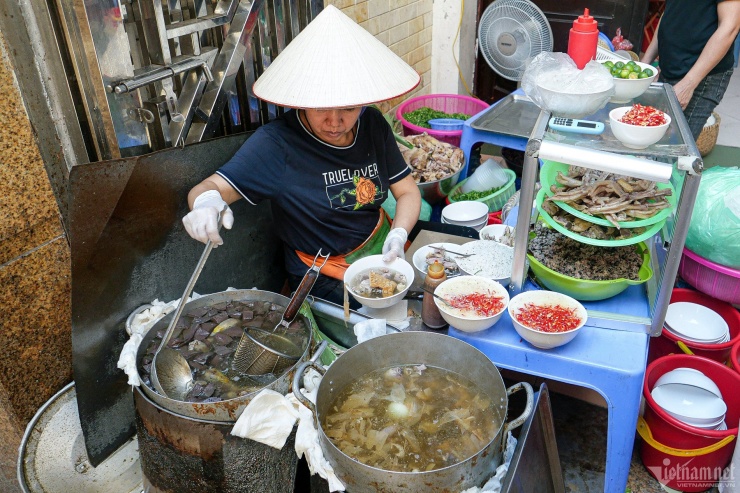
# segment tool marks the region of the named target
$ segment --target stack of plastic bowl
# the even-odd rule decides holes
[[[664,324],[666,330],[686,341],[705,344],[721,344],[730,341],[730,332],[728,324],[719,313],[701,304],[688,302],[669,303]]]
[[[680,367],[663,374],[655,383],[651,392],[652,398],[665,412],[680,421],[694,427],[711,430],[727,430],[725,419],[727,407],[720,390],[714,381],[700,371],[692,368]]]
[[[441,223],[448,224],[471,227],[479,231],[488,223],[488,206],[484,203],[476,201],[462,201],[453,203],[443,208],[441,215]]]

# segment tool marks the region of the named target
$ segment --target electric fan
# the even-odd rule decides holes
[[[526,66],[527,61],[544,51],[552,51],[553,45],[552,30],[543,12],[529,0],[496,0],[486,8],[479,22],[478,35],[478,46],[486,62],[497,73],[508,80],[520,81]]]

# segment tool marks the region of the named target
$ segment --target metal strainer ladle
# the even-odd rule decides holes
[[[232,361],[232,368],[240,373],[250,375],[262,375],[270,373],[278,375],[284,370],[295,363],[301,356],[302,350],[289,338],[275,332],[278,328],[283,327],[287,329],[296,316],[299,310],[317,279],[321,268],[327,261],[329,254],[323,255],[320,249],[315,257],[311,266],[307,271],[285,310],[281,321],[270,331],[259,328],[249,327],[245,329],[239,342]],[[320,256],[323,260],[320,266],[316,262]]]
[[[186,359],[177,351],[167,346],[176,325],[179,320],[187,300],[190,295],[208,257],[213,247],[213,243],[209,239],[192,275],[179,302],[176,310],[158,348],[153,357],[150,368],[150,378],[152,385],[157,392],[165,397],[176,400],[183,401],[188,393],[192,389],[194,384],[191,369]],[[226,206],[219,212],[218,223],[218,230],[222,225],[223,216],[227,207]]]

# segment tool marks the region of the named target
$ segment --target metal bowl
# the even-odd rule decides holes
[[[417,185],[420,191],[422,198],[431,205],[434,205],[444,200],[457,184],[464,166],[460,166],[462,167],[456,172],[446,177],[439,180],[429,182],[417,183]]]

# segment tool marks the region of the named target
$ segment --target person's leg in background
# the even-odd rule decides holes
[[[734,45],[734,58],[735,60],[734,65],[735,69],[738,65],[738,63],[740,56],[740,34],[738,37],[737,35]]]

